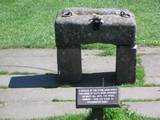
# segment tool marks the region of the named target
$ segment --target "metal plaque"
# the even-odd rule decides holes
[[[90,108],[97,107],[95,108],[108,107],[118,107],[120,106],[119,101],[119,91],[118,87],[79,87],[81,88],[76,88],[76,107],[79,108]]]

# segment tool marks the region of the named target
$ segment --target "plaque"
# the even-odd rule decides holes
[[[96,107],[94,108],[110,107],[118,107],[120,106],[119,101],[119,91],[118,87],[78,87],[80,88],[76,88],[76,108],[92,108]]]

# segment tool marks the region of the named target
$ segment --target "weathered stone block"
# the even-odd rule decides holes
[[[136,79],[135,76],[136,78],[136,44],[134,47],[130,46],[117,46],[117,50],[116,63],[116,81],[118,84],[129,83],[134,83]]]
[[[57,49],[57,53],[58,69],[58,73],[60,77],[61,82],[77,82],[81,80],[82,67],[81,66],[81,53],[80,46],[79,48],[69,49],[70,48],[66,49]]]
[[[83,8],[67,8],[58,14],[55,23],[55,31],[58,61],[58,69],[61,81],[77,82],[81,80],[81,75],[82,71],[81,64],[81,59],[80,44],[102,43],[109,44],[113,44],[117,46],[116,71],[116,76],[117,80],[116,80],[118,84],[127,83],[131,83],[135,82],[135,78],[136,56],[136,50],[133,46],[135,45],[135,41],[136,25],[135,18],[133,14],[127,10],[117,9],[103,9]]]
[[[55,25],[56,33],[57,38],[56,41],[58,47],[73,47],[79,44],[100,43],[108,43],[118,45],[134,45],[135,41],[135,35],[136,25],[135,21],[134,16],[132,13],[127,10],[113,9],[101,9],[81,8],[68,8],[59,13],[57,17]],[[99,27],[97,24],[97,29],[93,28],[96,27],[96,22],[94,25],[93,22],[94,17],[95,17],[99,18],[100,22]]]

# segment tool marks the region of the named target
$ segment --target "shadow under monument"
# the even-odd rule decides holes
[[[93,87],[110,86],[115,85],[115,79],[116,73],[114,72],[104,72],[102,73],[86,73],[82,74],[82,80],[80,82],[76,83],[62,83],[59,79],[59,78],[58,74],[48,74],[36,75],[20,76],[16,76],[12,77],[9,84],[9,88],[54,88],[62,86],[67,85],[74,87]]]
[[[115,83],[116,76],[115,78],[116,74],[115,72],[102,72],[100,73],[88,73],[82,74],[82,80],[79,82],[75,84],[72,84],[73,87],[98,87],[107,86],[111,86],[115,85],[116,81]]]
[[[55,88],[59,86],[58,75],[56,74],[43,74],[41,75],[34,75],[20,76],[16,76],[12,77],[9,84],[9,88]]]

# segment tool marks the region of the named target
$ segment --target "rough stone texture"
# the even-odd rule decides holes
[[[56,45],[58,50],[57,54],[58,58],[58,70],[60,77],[60,81],[65,81],[76,82],[81,80],[81,67],[80,58],[81,54],[79,48],[80,50],[80,44],[99,43],[106,43],[113,44],[118,46],[117,54],[117,60],[124,59],[124,56],[131,57],[120,62],[117,62],[117,68],[116,72],[118,76],[117,77],[117,84],[128,83],[135,83],[135,67],[136,51],[130,53],[130,49],[135,45],[135,37],[136,25],[134,15],[127,10],[115,9],[103,9],[81,8],[67,8],[58,14],[55,23],[55,29]],[[122,74],[121,67],[125,65],[124,69],[129,72],[123,73]],[[75,72],[76,68],[75,66],[69,67],[69,64],[77,65],[77,72]],[[129,47],[126,50],[125,46]],[[71,53],[67,53],[70,51],[71,49]]]
[[[79,48],[76,48],[72,49],[57,49],[57,53],[58,65],[58,73],[60,77],[60,80],[63,82],[77,82],[81,80],[82,67],[81,66],[81,49]]]
[[[118,84],[129,83],[134,83],[136,79],[135,76],[136,78],[136,46],[132,47],[128,46],[117,46],[117,50],[116,63],[116,80]]]
[[[135,41],[135,33],[136,25],[135,21],[134,16],[132,13],[127,10],[115,9],[102,9],[82,8],[67,8],[58,14],[55,25],[56,35],[56,41],[57,47],[74,47],[77,45],[82,44],[86,44],[98,42],[105,43],[109,43],[117,45],[133,45]],[[100,29],[96,31],[94,30],[91,22],[90,21],[93,17],[95,13],[98,16],[104,21],[100,27]],[[72,16],[68,17],[63,17],[62,14],[66,12],[71,11],[72,12]],[[130,15],[130,17],[121,17],[120,15],[121,11],[123,11]]]

